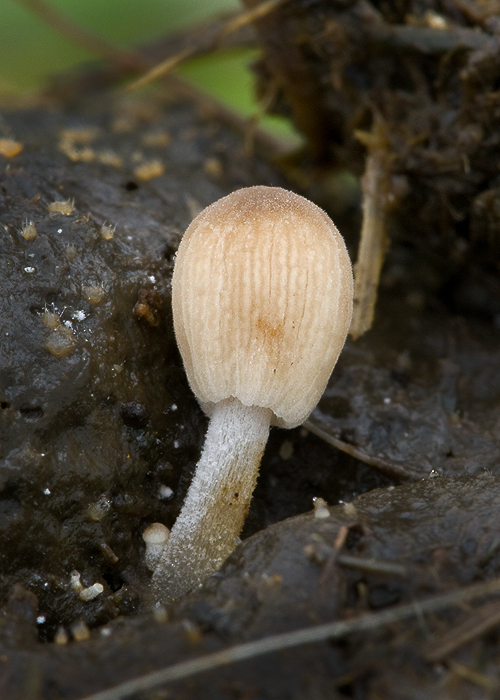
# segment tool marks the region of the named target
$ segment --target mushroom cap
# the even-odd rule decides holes
[[[142,536],[144,541],[147,545],[164,545],[168,540],[170,533],[169,529],[161,523],[155,522],[148,526],[144,531]]]
[[[208,414],[219,401],[232,397],[239,399],[244,405],[270,408],[274,415],[272,423],[288,428],[295,427],[305,420],[320,398],[346,339],[352,315],[353,283],[351,263],[342,236],[325,212],[307,199],[281,188],[258,186],[238,190],[207,207],[192,222],[182,238],[176,258],[172,284],[173,319],[176,337],[191,388]]]

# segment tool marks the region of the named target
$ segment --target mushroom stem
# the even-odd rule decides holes
[[[155,600],[166,602],[183,594],[199,584],[218,567],[234,549],[245,520],[257,478],[261,459],[269,433],[272,411],[267,408],[243,405],[238,399],[230,398],[221,401],[215,405],[210,419],[204,447],[182,509],[173,527],[167,544],[155,569],[152,581],[152,592]]]

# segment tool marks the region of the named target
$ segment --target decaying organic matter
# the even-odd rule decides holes
[[[264,50],[260,74],[262,83],[274,76],[279,79],[280,105],[288,111],[299,127],[305,122],[303,129],[314,151],[327,161],[363,172],[365,150],[356,137],[355,130],[368,127],[376,115],[384,122],[394,159],[393,174],[405,178],[407,184],[401,191],[400,221],[407,217],[406,236],[416,236],[440,248],[453,230],[459,236],[468,223],[474,230],[474,238],[497,242],[498,229],[487,216],[486,200],[494,196],[500,141],[496,127],[498,121],[500,64],[497,51],[498,4],[451,3],[447,5],[429,0],[424,3],[393,3],[356,1],[315,3],[313,12],[307,2],[291,0],[256,23]],[[294,46],[294,61],[287,52],[289,46]],[[304,118],[312,112],[316,119]]]
[[[273,109],[288,114],[307,140],[306,157],[340,170],[346,168],[368,179],[373,149],[359,133],[368,133],[376,122],[384,135],[387,164],[380,206],[387,199],[393,214],[379,220],[393,240],[396,236],[419,246],[429,254],[444,256],[455,271],[474,263],[480,264],[498,293],[498,265],[500,240],[498,162],[500,155],[500,138],[497,126],[500,118],[498,30],[499,3],[389,2],[354,0],[340,2],[291,0],[255,22],[263,56],[258,65],[260,92],[266,95],[271,85],[277,97]],[[359,336],[370,327],[370,313],[377,287],[377,268],[368,273],[360,260],[360,283],[365,295],[357,304],[367,306],[355,320],[354,335]],[[367,237],[376,232],[370,220],[363,223]],[[244,0],[248,7],[256,5],[256,0]]]
[[[241,545],[205,585],[175,604],[149,613],[144,602],[150,579],[143,535],[154,522],[171,527],[180,509],[203,438],[206,420],[190,393],[174,343],[169,301],[172,259],[184,228],[204,207],[234,189],[255,184],[290,186],[275,169],[243,154],[242,137],[221,126],[226,110],[200,114],[170,99],[126,99],[108,91],[88,98],[74,94],[115,73],[94,73],[58,92],[58,101],[2,111],[0,161],[0,692],[6,699],[74,700],[167,666],[281,633],[331,622],[345,624],[340,642],[325,641],[259,657],[219,667],[160,690],[180,699],[256,696],[284,700],[294,692],[303,697],[401,700],[401,688],[407,700],[488,700],[498,693],[498,530],[500,454],[500,299],[498,279],[498,100],[497,3],[384,3],[289,0],[259,33],[267,48],[258,73],[268,98],[280,81],[279,110],[292,109],[311,146],[300,160],[281,164],[322,207],[334,206],[331,181],[317,165],[320,155],[331,165],[367,174],[366,145],[378,118],[386,140],[388,199],[378,213],[390,225],[391,245],[380,274],[379,298],[371,331],[355,342],[348,340],[332,381],[308,424],[323,440],[302,429],[271,432]],[[352,254],[358,242],[359,216],[345,206],[341,228]],[[292,43],[288,73],[279,53]],[[269,58],[269,40],[274,33],[277,69]]]
[[[188,389],[177,354],[171,320],[169,290],[173,256],[182,232],[197,211],[229,191],[228,181],[247,185],[270,181],[271,170],[241,156],[233,166],[229,157],[239,145],[231,134],[179,104],[163,113],[166,103],[110,97],[106,111],[98,102],[87,101],[86,113],[28,108],[2,117],[4,135],[16,134],[24,146],[23,153],[1,160],[0,231],[0,599],[3,606],[17,582],[38,596],[40,637],[52,639],[59,626],[68,629],[80,617],[90,627],[139,607],[150,576],[143,563],[142,533],[153,521],[173,525],[190,472],[181,473],[197,452],[204,426],[195,399],[181,400]],[[169,173],[144,183],[133,178],[133,168],[153,154],[169,165]],[[83,605],[71,585],[71,571],[80,573],[83,588],[99,583],[105,588],[101,596]],[[205,175],[204,161],[216,157],[229,160],[223,177],[215,178]],[[49,203],[70,200],[71,212],[48,211]],[[85,143],[85,159],[76,157]]]
[[[50,690],[40,696],[52,700],[54,691],[67,700],[127,699],[131,691],[168,692],[183,700],[207,697],[226,700],[249,689],[265,698],[284,700],[299,689],[301,696],[340,700],[348,692],[366,698],[400,699],[399,687],[405,683],[409,700],[424,696],[432,700],[487,700],[496,686],[500,651],[495,628],[470,624],[498,605],[499,582],[496,513],[500,505],[499,478],[485,475],[452,480],[437,478],[392,489],[377,489],[346,505],[331,507],[319,518],[314,512],[278,523],[248,539],[228,561],[220,574],[176,605],[153,616],[127,616],[88,634],[88,641],[41,647],[26,631],[33,629],[36,601],[21,589],[12,593],[8,608],[11,632],[18,636],[1,640],[8,657],[9,678],[2,677],[8,697],[18,697],[30,681]],[[293,639],[295,630],[304,643],[283,649],[275,635]],[[332,640],[314,632],[329,622]],[[344,528],[349,531],[339,552],[334,546]],[[170,685],[150,683],[158,671]],[[254,654],[237,654],[252,641]],[[133,680],[133,685],[118,692],[112,688]],[[453,646],[444,634],[451,630],[455,633]],[[477,648],[481,649],[481,667],[477,670]]]

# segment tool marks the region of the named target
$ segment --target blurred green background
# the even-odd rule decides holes
[[[241,10],[243,5],[237,0],[108,0],[50,0],[50,4],[83,27],[123,47],[131,47],[157,38],[219,14]],[[69,42],[28,9],[12,0],[0,0],[0,95],[25,93],[43,86],[51,75],[67,70],[76,64],[92,61],[95,57]],[[221,52],[187,62],[178,69],[179,73],[243,115],[250,116],[259,111],[254,96],[252,75],[248,67],[259,53],[255,50],[244,49]],[[293,145],[298,145],[299,139],[286,120],[267,116],[260,125]]]

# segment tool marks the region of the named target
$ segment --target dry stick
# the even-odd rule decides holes
[[[337,558],[338,564],[353,569],[357,569],[364,572],[403,578],[408,578],[410,574],[408,568],[402,565],[373,558],[367,558],[344,554],[339,554]]]
[[[447,664],[450,670],[462,679],[480,687],[491,693],[499,687],[497,681],[452,660],[450,660]]]
[[[496,52],[498,48],[497,38],[488,33],[480,31],[478,27],[451,27],[447,29],[441,29],[391,24],[380,22],[367,29],[367,37],[369,42],[385,49],[391,49],[395,51],[415,52],[426,55],[436,55],[463,50]],[[480,23],[476,18],[475,23]]]
[[[369,631],[428,613],[437,611],[492,594],[500,594],[500,577],[491,581],[471,585],[458,590],[433,596],[426,599],[398,606],[376,613],[371,613],[349,620],[328,623],[272,636],[232,647],[191,660],[178,663],[163,669],[123,683],[110,689],[87,696],[80,700],[121,700],[134,693],[151,690],[165,684],[240,661],[289,648],[330,639],[340,639],[349,634]]]
[[[386,225],[386,218],[388,206],[389,179],[392,157],[388,149],[384,126],[380,118],[376,117],[371,133],[356,131],[355,135],[368,149],[365,170],[361,183],[363,198],[363,219],[358,257],[355,267],[355,283],[353,316],[350,333],[355,340],[372,327],[379,278],[387,246]]]
[[[335,437],[316,423],[313,412],[313,419],[310,418],[303,423],[303,427],[324,441],[351,456],[371,466],[375,467],[384,474],[402,481],[414,480],[423,477],[421,472],[402,465],[397,465],[379,457],[373,456],[366,453],[358,448]]]
[[[500,625],[500,605],[499,601],[493,601],[485,604],[471,612],[462,622],[454,626],[445,633],[434,640],[424,651],[424,657],[427,661],[434,662],[440,661],[460,647],[477,637],[487,632]]]
[[[186,60],[194,56],[198,53],[197,47],[193,47],[184,49],[174,56],[168,58],[149,70],[142,76],[136,80],[128,84],[126,88],[127,91],[132,91],[142,87],[157,79],[165,76],[174,69]]]
[[[338,559],[346,540],[349,532],[349,528],[343,524],[340,528],[334,543],[332,551],[326,562],[318,582],[319,587],[324,587],[327,583]]]
[[[215,48],[218,42],[225,36],[238,30],[242,27],[266,15],[275,9],[286,0],[266,0],[250,10],[243,12],[237,16],[227,21],[217,33],[214,39],[212,48]],[[138,79],[128,85],[127,90],[131,91],[141,87],[149,83],[154,80],[166,75],[187,59],[192,57],[198,53],[198,47],[194,46],[183,50],[176,55],[168,58],[158,64],[152,68],[145,74]]]

